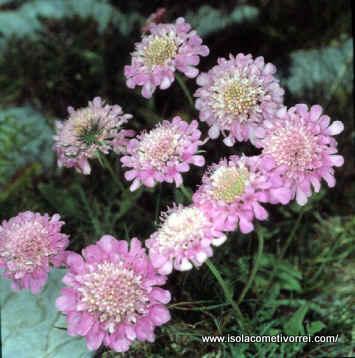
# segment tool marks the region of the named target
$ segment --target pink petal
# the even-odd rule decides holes
[[[155,325],[159,326],[164,324],[168,322],[171,318],[170,314],[168,310],[165,306],[161,305],[156,305],[152,307],[149,314],[150,319],[154,322]]]
[[[169,303],[171,299],[171,295],[169,291],[158,287],[154,287],[151,292],[150,294],[151,298],[152,298],[160,302],[161,303],[165,304]]]

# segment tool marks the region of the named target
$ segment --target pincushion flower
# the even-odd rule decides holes
[[[59,166],[74,167],[78,171],[86,175],[90,174],[91,170],[89,159],[97,157],[100,153],[107,154],[112,150],[118,153],[124,149],[129,137],[133,135],[132,131],[122,129],[122,125],[126,123],[133,116],[129,114],[124,114],[121,107],[117,105],[112,106],[105,103],[99,96],[90,101],[87,107],[75,110],[71,107],[68,108],[69,118],[65,121],[56,121],[56,134],[54,137],[55,143],[54,148],[57,153]]]
[[[14,290],[27,289],[35,294],[41,291],[47,280],[50,265],[57,267],[64,263],[67,253],[65,250],[68,245],[68,236],[60,232],[64,222],[60,221],[60,216],[57,214],[50,216],[27,211],[21,213],[7,221],[3,221],[0,227],[0,269],[4,270],[4,276],[12,281],[12,287]]]
[[[210,53],[206,45],[202,45],[202,40],[185,20],[184,18],[178,18],[174,24],[158,24],[152,23],[149,27],[149,34],[144,34],[141,42],[135,44],[135,50],[132,54],[132,58],[131,65],[125,66],[124,71],[127,81],[127,85],[130,89],[138,86],[142,86],[142,95],[146,98],[150,98],[157,87],[161,89],[167,89],[173,82],[175,78],[174,74],[177,69],[189,78],[197,77],[199,70],[195,67],[199,64],[200,56],[206,56]]]
[[[210,217],[217,229],[225,232],[237,230],[238,225],[242,233],[249,233],[254,229],[253,220],[266,220],[268,216],[266,209],[262,206],[263,203],[282,204],[287,204],[290,199],[290,193],[289,189],[285,187],[282,177],[285,169],[277,166],[271,159],[265,159],[258,156],[246,157],[248,156],[232,156],[227,159],[223,159],[218,163],[211,166],[203,177],[201,185],[193,196],[193,201],[194,205],[200,208]]]
[[[197,99],[195,104],[196,108],[200,112],[199,116],[201,121],[205,121],[210,127],[208,134],[211,139],[218,138],[221,132],[225,138],[224,142],[227,146],[231,146],[237,141],[253,140],[255,130],[262,125],[264,119],[271,119],[282,104],[284,91],[279,85],[279,81],[273,76],[277,69],[270,63],[265,64],[263,57],[252,58],[252,56],[240,53],[234,57],[230,55],[229,59],[219,58],[218,64],[206,73],[201,73],[197,79],[198,88],[194,95]]]
[[[146,242],[146,246],[149,250],[149,255],[152,261],[153,266],[157,268],[159,273],[164,274],[168,274],[172,272],[173,268],[179,271],[183,271],[190,270],[194,265],[197,267],[203,264],[213,253],[212,246],[218,246],[225,242],[226,236],[215,228],[203,211],[196,207],[192,206],[186,207],[180,206],[176,206],[166,212],[162,217],[162,222],[159,228]]]
[[[201,133],[198,129],[198,122],[194,120],[189,124],[177,116],[170,121],[165,120],[149,132],[145,132],[130,140],[127,146],[127,154],[120,159],[124,167],[133,168],[125,173],[125,179],[134,181],[130,188],[133,191],[143,184],[148,187],[152,187],[158,182],[166,182],[171,183],[175,181],[176,186],[180,186],[183,181],[181,173],[189,171],[191,164],[198,166],[203,166],[205,162],[204,157],[198,154],[198,148],[202,143],[200,140]]]
[[[266,157],[271,157],[277,164],[286,168],[285,177],[286,181],[292,192],[292,197],[295,197],[298,204],[305,205],[312,192],[312,185],[315,192],[319,192],[321,185],[321,179],[325,180],[330,188],[335,185],[334,171],[334,167],[339,167],[343,165],[344,161],[343,157],[337,154],[337,143],[333,136],[342,132],[344,127],[342,122],[336,120],[330,125],[330,118],[326,115],[322,114],[323,110],[321,106],[315,105],[309,108],[304,104],[298,104],[290,109],[283,108],[279,111],[275,120],[264,122],[264,129],[260,130],[258,134],[258,146],[263,147],[263,155]]]
[[[165,305],[171,300],[170,292],[159,287],[166,282],[166,277],[157,274],[143,249],[139,240],[132,238],[129,249],[126,241],[118,240],[111,236],[105,235],[94,245],[90,245],[83,250],[81,255],[74,253],[70,253],[67,258],[68,272],[63,279],[65,285],[56,301],[57,308],[67,316],[68,335],[77,335],[85,337],[87,346],[90,350],[97,350],[102,344],[118,352],[126,352],[134,340],[153,342],[155,338],[154,333],[155,326],[159,326],[170,320],[170,315]]]

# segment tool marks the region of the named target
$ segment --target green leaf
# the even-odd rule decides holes
[[[65,326],[65,322],[64,317],[55,309],[55,301],[59,293],[64,270],[56,269],[49,274],[48,283],[42,292],[37,295],[33,295],[29,292],[23,291],[13,293],[10,289],[10,282],[1,278],[0,283],[1,313],[2,345],[2,352],[4,357],[22,357],[31,358],[48,357],[65,358],[69,357],[82,358],[88,358],[94,356],[86,348],[85,340],[80,337],[72,337],[68,336],[66,330],[60,329]]]
[[[321,321],[314,321],[309,324],[307,328],[307,331],[309,335],[314,335],[322,330],[322,329],[327,326]]]
[[[307,304],[304,304],[304,305],[300,307],[284,325],[283,328],[285,334],[290,335],[303,335],[304,333],[304,328],[303,323],[305,316],[308,312],[309,308]]]
[[[48,167],[52,164],[54,157],[52,146],[52,140],[53,132],[46,120],[41,114],[30,107],[14,107],[12,108],[0,109],[0,191],[16,174],[21,175],[21,171],[35,163],[39,167]]]
[[[26,36],[34,38],[37,36],[38,32],[42,30],[42,24],[41,19],[45,18],[54,19],[60,19],[73,17],[77,16],[81,18],[92,18],[97,22],[99,31],[104,32],[111,23],[125,36],[131,32],[135,24],[143,21],[141,16],[134,12],[125,14],[105,0],[50,0],[35,0],[28,1],[17,9],[4,11],[0,12],[0,34],[6,39],[12,36],[22,37]]]
[[[300,50],[294,51],[291,55],[290,76],[282,82],[288,87],[291,93],[296,96],[302,96],[306,93],[310,95],[321,95],[323,99],[328,100],[339,90],[351,93],[352,89],[353,68],[352,64],[353,58],[353,40],[349,38],[341,41],[334,45],[318,49]]]
[[[212,33],[223,30],[226,27],[230,25],[242,23],[246,21],[251,21],[257,18],[259,11],[256,7],[252,6],[244,5],[235,7],[232,12],[228,13],[219,9],[214,8],[208,5],[202,5],[196,13],[191,12],[193,11],[188,12],[186,16],[187,20],[197,31],[201,36],[206,36]]]

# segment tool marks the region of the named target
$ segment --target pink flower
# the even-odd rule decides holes
[[[226,240],[226,236],[216,229],[203,211],[196,207],[192,206],[187,207],[177,206],[168,211],[162,218],[162,223],[158,230],[146,241],[146,246],[149,250],[149,255],[152,261],[153,266],[158,269],[158,272],[162,274],[168,274],[172,272],[173,268],[180,271],[190,270],[194,265],[198,267],[204,263],[207,258],[212,256],[213,253],[211,245],[215,246],[219,246]]]
[[[132,60],[131,65],[125,66],[124,73],[127,79],[127,86],[132,89],[137,86],[142,86],[142,95],[146,98],[150,98],[158,85],[163,90],[168,88],[174,80],[174,73],[177,69],[191,79],[198,75],[198,69],[195,67],[199,64],[200,56],[207,56],[209,53],[208,47],[202,44],[202,39],[197,35],[195,31],[191,31],[191,26],[185,22],[184,18],[178,18],[175,24],[156,24],[152,23],[149,27],[150,34],[143,36],[142,41],[135,44],[135,50],[132,54]]]
[[[64,276],[63,281],[67,287],[63,288],[60,295],[56,301],[56,307],[67,316],[68,335],[77,335],[85,337],[89,350],[97,350],[102,344],[118,352],[126,352],[134,340],[153,342],[155,338],[154,333],[154,327],[159,326],[170,320],[170,314],[165,306],[171,299],[170,292],[159,287],[166,282],[166,277],[157,274],[143,249],[139,240],[132,238],[129,250],[127,241],[117,240],[109,235],[105,235],[94,245],[89,246],[82,251],[82,256],[75,253],[69,254],[67,259],[68,273]]]
[[[15,291],[22,289],[28,289],[35,294],[41,291],[47,280],[50,265],[57,267],[64,263],[67,253],[65,249],[68,245],[68,236],[60,232],[64,222],[60,221],[60,217],[57,213],[51,217],[47,215],[27,211],[21,213],[7,221],[3,221],[0,227],[0,268],[4,270],[4,276],[12,281],[12,287]]]
[[[276,72],[275,66],[270,63],[265,64],[263,57],[257,57],[254,61],[250,54],[246,55],[239,53],[236,57],[230,55],[229,60],[222,58],[218,59],[218,64],[206,73],[201,73],[197,79],[197,84],[201,87],[195,92],[196,102],[196,109],[200,111],[200,120],[206,122],[210,127],[208,136],[212,139],[218,138],[221,131],[225,138],[224,143],[228,146],[232,146],[237,141],[253,141],[255,129],[262,125],[264,119],[271,119],[282,104],[284,91],[279,85],[279,81],[272,75]]]
[[[58,156],[58,166],[73,167],[78,171],[86,175],[91,174],[91,168],[88,160],[97,157],[99,153],[108,154],[112,149],[117,153],[122,152],[128,141],[127,137],[132,137],[134,132],[127,130],[122,130],[122,125],[133,116],[129,114],[124,114],[121,107],[117,105],[107,105],[100,97],[96,97],[93,101],[89,103],[88,107],[75,110],[71,107],[68,108],[69,116],[68,120],[55,123],[58,131],[54,137],[55,143],[54,148]]]
[[[202,184],[193,196],[193,201],[194,205],[202,209],[210,218],[218,230],[227,232],[233,231],[239,226],[241,233],[250,233],[254,228],[253,222],[254,217],[258,220],[266,220],[269,215],[261,203],[275,203],[287,204],[290,199],[290,191],[285,187],[281,177],[284,172],[284,168],[275,168],[275,163],[270,159],[264,159],[259,156],[247,157],[232,156],[228,159],[223,159],[217,164],[212,165],[205,174],[202,179]]]
[[[189,171],[191,164],[198,166],[203,166],[205,162],[204,157],[198,154],[198,148],[202,143],[200,140],[201,133],[198,129],[198,123],[194,120],[189,124],[183,121],[180,117],[176,116],[170,121],[164,121],[149,132],[144,132],[135,138],[130,140],[127,146],[127,155],[121,158],[124,167],[133,168],[125,173],[126,180],[134,180],[129,190],[133,191],[143,184],[148,187],[153,187],[158,182],[166,182],[171,183],[175,181],[176,185],[180,186],[183,181],[181,173]]]
[[[335,121],[330,125],[330,118],[326,115],[322,115],[323,110],[321,106],[315,105],[308,109],[307,105],[303,104],[299,104],[288,109],[284,108],[279,111],[275,119],[269,121],[265,121],[264,128],[259,131],[257,145],[263,148],[263,155],[266,157],[271,157],[277,164],[286,168],[285,177],[288,186],[292,192],[292,198],[296,197],[297,204],[305,205],[312,192],[311,185],[317,193],[320,189],[320,183],[322,178],[326,181],[329,187],[335,186],[334,167],[339,167],[343,165],[344,161],[343,157],[337,154],[337,143],[333,136],[342,132],[344,128],[343,123],[339,121]]]

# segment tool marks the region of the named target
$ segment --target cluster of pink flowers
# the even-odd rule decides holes
[[[270,63],[265,64],[263,57],[257,57],[254,61],[250,54],[246,55],[240,53],[235,57],[231,55],[229,59],[222,58],[218,59],[218,64],[206,73],[201,73],[197,79],[197,83],[200,87],[195,93],[196,99],[196,108],[199,112],[200,120],[206,122],[210,127],[208,134],[211,139],[218,138],[221,132],[225,137],[224,143],[230,147],[237,141],[253,140],[256,131],[266,119],[272,119],[278,109],[282,107],[284,90],[279,85],[279,81],[273,76],[276,71],[275,66]]]
[[[67,316],[68,328],[68,335],[85,336],[89,350],[96,350],[103,344],[118,352],[126,352],[134,340],[154,342],[154,327],[159,326],[170,320],[170,314],[165,306],[171,299],[170,292],[159,287],[166,282],[166,277],[156,273],[139,240],[132,238],[129,249],[127,241],[120,241],[111,236],[105,235],[94,245],[90,245],[82,251],[82,256],[75,253],[69,254],[67,260],[68,272],[63,279],[66,287],[62,289],[59,297],[56,302],[57,308]]]
[[[65,261],[67,253],[65,250],[69,243],[67,235],[61,233],[61,228],[64,222],[60,221],[60,217],[57,213],[51,217],[28,211],[21,213],[7,221],[3,221],[0,226],[0,268],[4,270],[4,276],[12,281],[12,286],[13,290],[28,289],[33,293],[40,292],[47,280],[50,265],[57,267],[61,266]]]
[[[184,271],[201,266],[213,253],[213,248],[225,242],[227,233],[238,229],[245,234],[253,231],[255,220],[267,220],[267,204],[287,204],[295,198],[298,204],[304,205],[312,193],[320,190],[322,178],[331,187],[335,186],[334,167],[342,166],[344,159],[337,151],[337,143],[334,136],[342,132],[343,124],[339,121],[331,122],[318,104],[309,108],[302,103],[288,109],[282,105],[284,92],[275,76],[275,66],[264,62],[264,58],[241,54],[227,58],[220,58],[217,65],[197,78],[196,105],[200,120],[209,124],[209,139],[217,139],[221,133],[227,146],[248,140],[262,152],[257,156],[233,155],[209,166],[192,198],[192,204],[186,207],[175,205],[162,214],[160,225],[145,242],[145,249],[135,237],[128,243],[108,235],[103,236],[98,242],[83,249],[81,254],[66,251],[69,237],[61,232],[62,223],[58,214],[51,216],[28,212],[21,213],[0,225],[0,267],[4,272],[4,276],[12,280],[14,289],[28,289],[37,294],[46,282],[50,265],[57,267],[63,264],[69,269],[63,280],[65,286],[56,302],[58,309],[66,315],[69,335],[85,336],[89,350],[97,350],[102,344],[118,352],[126,352],[134,340],[154,342],[154,328],[170,321],[170,315],[166,306],[171,299],[170,292],[161,288],[173,270]],[[191,164],[202,168],[206,161],[199,148],[208,140],[203,140],[196,119],[188,123],[177,116],[135,136],[134,132],[122,127],[133,116],[124,113],[119,105],[107,105],[97,96],[86,108],[76,109],[70,108],[68,121],[58,122],[54,148],[57,153],[59,166],[73,167],[83,174],[91,174],[89,160],[112,151],[122,155],[121,162],[126,169],[124,177],[131,182],[130,190],[134,191],[141,186],[152,187],[161,182],[175,183],[178,188],[183,182],[182,173],[189,172]],[[157,87],[164,90],[172,84],[176,69],[192,79],[197,76],[200,57],[208,55],[209,51],[200,38],[182,18],[177,19],[175,24],[156,24],[166,13],[160,9],[148,22],[141,42],[136,45],[131,65],[124,67],[128,87],[142,86],[142,96],[150,98]]]
[[[305,204],[312,193],[311,185],[317,193],[321,185],[320,180],[324,179],[330,188],[335,185],[334,171],[334,167],[338,167],[343,165],[344,160],[342,156],[337,154],[337,143],[333,136],[342,132],[344,127],[342,122],[336,120],[330,125],[330,118],[326,115],[322,115],[323,110],[321,106],[315,105],[308,109],[307,105],[303,104],[298,104],[288,110],[284,108],[280,110],[274,120],[269,120],[264,122],[264,126],[259,130],[257,143],[262,149],[262,153],[263,157],[269,157],[273,159],[277,165],[286,169],[284,177],[286,187],[290,188],[292,194],[292,198],[296,197],[297,203],[301,205]]]
[[[158,230],[145,242],[153,265],[161,274],[170,274],[174,268],[180,271],[190,270],[195,264],[196,268],[206,261],[207,258],[212,256],[213,252],[211,246],[219,246],[226,240],[226,236],[222,232],[214,227],[213,223],[204,212],[197,207],[191,206],[187,207],[177,206],[162,215],[162,223]]]
[[[194,205],[202,209],[208,217],[209,216],[219,230],[227,232],[236,230],[237,226],[239,226],[241,233],[250,233],[254,228],[252,221],[254,217],[259,220],[264,220],[268,218],[268,213],[260,203],[286,204],[290,201],[290,190],[284,186],[284,181],[282,177],[286,171],[281,167],[277,167],[272,160],[266,160],[260,156],[249,157],[245,156],[240,157],[236,156],[232,156],[228,159],[223,159],[217,164],[212,165],[207,171],[202,180],[202,184],[194,194],[193,199]]]
[[[202,143],[200,140],[201,133],[198,129],[198,121],[193,121],[189,124],[177,116],[170,121],[164,121],[148,132],[144,132],[129,141],[127,145],[127,154],[121,158],[122,166],[132,168],[125,173],[126,180],[133,180],[130,190],[135,191],[142,184],[148,187],[152,187],[158,182],[166,182],[170,183],[175,182],[176,186],[180,186],[183,181],[181,174],[189,171],[190,165],[203,166],[205,163],[204,157],[197,154],[199,147]]]
[[[133,116],[129,114],[124,114],[121,107],[117,105],[107,105],[100,97],[96,97],[87,107],[75,110],[71,107],[68,108],[69,118],[65,121],[56,121],[57,132],[54,138],[55,142],[54,148],[57,153],[59,166],[69,167],[73,167],[83,174],[87,175],[91,173],[91,167],[88,160],[97,157],[100,153],[107,154],[112,150],[118,153],[124,151],[128,141],[128,137],[134,136],[134,131],[122,129],[122,125],[126,123]]]
[[[146,98],[150,98],[157,87],[164,90],[170,87],[175,78],[174,74],[176,70],[180,71],[186,76],[190,78],[197,77],[199,70],[195,67],[199,64],[200,56],[206,56],[210,53],[208,47],[202,44],[202,39],[192,30],[190,25],[186,23],[184,18],[178,18],[175,24],[157,24],[153,22],[148,29],[150,34],[144,34],[141,42],[135,44],[135,50],[132,54],[132,64],[125,66],[124,72],[127,79],[127,86],[132,89],[138,86],[142,86],[142,95]]]

